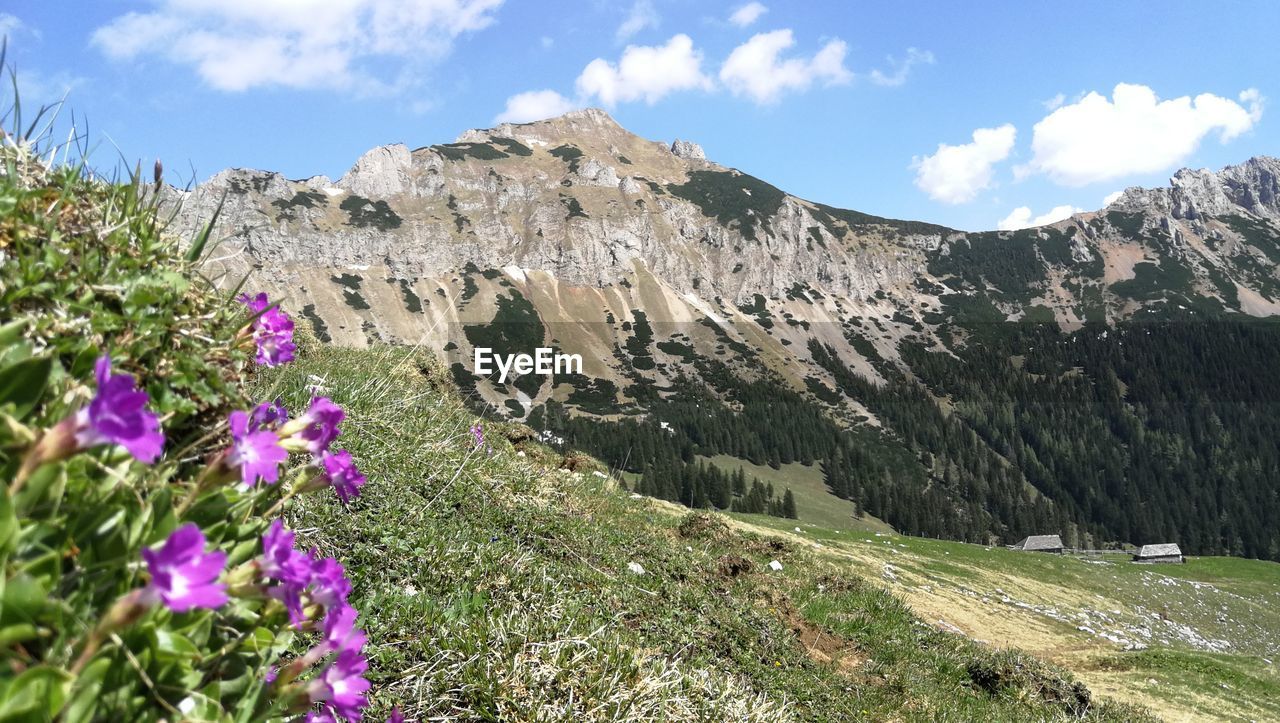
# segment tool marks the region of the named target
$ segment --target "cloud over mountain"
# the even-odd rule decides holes
[[[982,191],[992,186],[993,166],[1008,157],[1014,145],[1017,130],[1010,123],[994,128],[981,128],[973,131],[971,143],[956,145],[940,144],[935,154],[915,159],[911,166],[917,170],[915,184],[933,199],[944,203],[957,204],[971,201]]]
[[[776,102],[787,92],[806,90],[815,83],[834,85],[850,83],[854,75],[843,65],[848,45],[839,39],[830,40],[810,58],[797,57],[783,58],[781,54],[796,43],[790,28],[756,35],[733,50],[720,70],[719,78],[733,94],[746,96],[758,103],[765,104]]]
[[[1068,186],[1081,186],[1133,174],[1150,173],[1169,169],[1189,158],[1205,137],[1216,133],[1220,141],[1227,142],[1250,130],[1261,117],[1263,100],[1257,90],[1250,89],[1239,94],[1238,102],[1208,93],[1163,100],[1148,86],[1122,83],[1115,87],[1110,99],[1093,91],[1075,102],[1059,106],[1034,126],[1032,144],[1033,155],[1029,163],[1016,169],[1018,175],[1044,174],[1057,183]]]

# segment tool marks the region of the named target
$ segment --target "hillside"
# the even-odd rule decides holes
[[[1270,363],[1280,347],[1272,321],[1280,305],[1280,160],[1262,157],[1217,172],[1181,170],[1166,189],[1130,189],[1107,208],[1025,231],[969,233],[814,204],[705,158],[697,145],[655,143],[628,133],[601,111],[587,110],[540,122],[465,133],[452,145],[374,148],[342,178],[292,181],[270,172],[230,170],[175,198],[184,201],[176,229],[192,230],[219,209],[220,246],[206,269],[230,285],[244,275],[296,306],[322,340],[350,347],[389,342],[437,348],[477,410],[527,422],[646,480],[642,492],[696,506],[730,501],[717,482],[701,479],[693,460],[727,453],[772,468],[794,463],[819,465],[829,492],[901,531],[988,544],[1053,530],[1078,547],[1177,541],[1190,552],[1280,559],[1280,535],[1269,521],[1280,515],[1277,390]],[[583,374],[478,379],[471,370],[474,346],[512,354],[542,345],[583,356]]]
[[[474,420],[431,355],[393,346],[366,350],[310,349],[295,368],[262,377],[259,392],[301,399],[316,379],[349,410],[365,441],[355,448],[368,465],[371,487],[350,512],[334,504],[300,504],[291,517],[320,547],[353,550],[353,579],[368,611],[380,702],[396,701],[416,716],[467,719],[541,716],[553,719],[628,718],[778,720],[1142,720],[1143,712],[1104,701],[1129,701],[1153,708],[1164,720],[1265,719],[1276,715],[1279,578],[1274,563],[1198,557],[1184,566],[1137,566],[1114,556],[1098,559],[1061,558],[864,531],[838,530],[757,515],[713,516],[626,492],[591,459],[546,448],[520,425],[485,423],[481,448],[468,430]],[[1031,651],[1061,668],[1047,667],[1021,651]]]
[[[805,542],[730,529],[722,519],[627,494],[588,457],[561,455],[528,438],[529,430],[513,425],[484,425],[484,446],[476,446],[469,428],[474,420],[429,354],[381,346],[368,351],[317,348],[304,353],[296,366],[261,377],[258,393],[297,401],[318,378],[361,435],[352,445],[371,478],[365,493],[349,511],[326,501],[301,500],[289,517],[313,545],[347,551],[356,597],[367,614],[372,678],[381,705],[397,702],[411,719],[671,720],[1141,720],[1145,713],[1095,696],[1065,673],[1018,652],[987,647],[924,623],[895,597]]]

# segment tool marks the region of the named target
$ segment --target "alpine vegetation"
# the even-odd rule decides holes
[[[264,294],[240,296],[238,305],[194,271],[209,234],[194,239],[185,257],[161,236],[159,165],[154,187],[134,173],[122,181],[101,181],[80,164],[52,164],[22,128],[16,108],[0,149],[0,422],[0,557],[4,574],[0,613],[0,718],[7,720],[309,720],[361,720],[369,685],[359,613],[347,602],[353,588],[340,561],[306,545],[284,522],[295,499],[332,490],[342,505],[350,505],[366,482],[351,455],[338,447],[343,409],[320,395],[293,417],[279,400],[255,402],[244,391],[261,368],[287,365],[295,355],[292,318]]]

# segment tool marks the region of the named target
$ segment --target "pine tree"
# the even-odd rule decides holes
[[[782,504],[782,516],[791,519],[798,519],[794,495],[790,489],[787,489],[783,497]]]

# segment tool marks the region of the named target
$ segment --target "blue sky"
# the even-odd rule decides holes
[[[1218,167],[1261,154],[1280,155],[1280,127],[1266,99],[1280,96],[1275,70],[1280,67],[1280,2],[1102,2],[1043,3],[679,2],[669,0],[544,2],[508,0],[108,0],[90,3],[7,1],[0,17],[27,101],[56,98],[69,88],[69,106],[89,121],[100,166],[114,163],[117,150],[131,161],[162,158],[170,171],[204,179],[228,165],[277,170],[290,177],[339,176],[370,146],[401,141],[413,147],[451,140],[464,129],[586,105],[604,106],[625,127],[647,138],[697,140],[712,160],[744,170],[804,198],[882,215],[931,221],[971,230],[1026,224],[1072,210],[1100,208],[1106,196],[1129,185],[1162,185],[1179,166]]]

